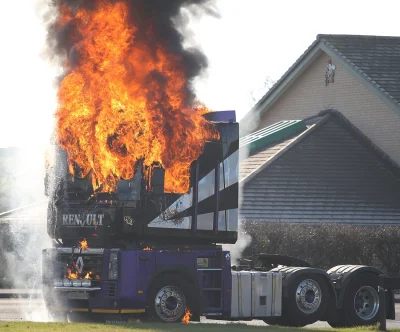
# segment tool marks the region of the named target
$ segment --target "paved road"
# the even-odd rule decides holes
[[[38,299],[0,299],[0,321],[49,321],[49,318],[44,307],[42,300]],[[388,321],[388,328],[400,328],[400,302],[396,306],[396,321]],[[250,325],[266,326],[266,324],[262,321],[255,320],[248,322],[238,322]],[[318,322],[309,326],[312,327],[324,328],[330,326],[325,322]],[[221,321],[204,320],[204,323],[226,323]]]
[[[43,301],[39,299],[20,299],[4,298],[0,298],[0,321],[47,321],[49,318],[46,312]]]

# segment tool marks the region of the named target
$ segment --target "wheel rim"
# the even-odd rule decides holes
[[[173,322],[178,320],[184,314],[185,310],[185,297],[182,291],[178,287],[174,286],[166,286],[160,289],[155,298],[155,307],[158,317],[164,321],[169,322]]]
[[[313,280],[309,279],[302,281],[298,286],[296,292],[296,302],[299,309],[306,314],[310,314],[315,312],[319,308],[321,304],[322,298],[321,290],[319,284]]]
[[[358,317],[364,320],[370,320],[374,318],[378,312],[379,308],[379,298],[378,293],[374,287],[368,286],[362,286],[357,292],[354,298],[354,308]]]

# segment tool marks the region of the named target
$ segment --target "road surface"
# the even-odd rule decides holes
[[[48,321],[49,319],[41,299],[14,299],[0,298],[0,321]],[[388,321],[388,328],[400,328],[400,303],[396,303],[396,321]],[[246,322],[238,322],[250,325],[259,325],[263,326],[267,325],[263,321],[257,320]],[[318,322],[309,326],[310,327],[320,328],[329,327],[329,325],[325,322]],[[213,321],[204,319],[204,323],[226,323],[223,321]]]

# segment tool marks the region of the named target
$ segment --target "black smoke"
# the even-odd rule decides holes
[[[156,56],[156,48],[161,45],[170,54],[177,55],[181,58],[187,83],[187,103],[190,104],[195,100],[195,95],[193,85],[193,80],[204,72],[208,66],[208,62],[204,53],[198,48],[194,47],[188,48],[184,48],[184,35],[178,30],[188,23],[184,16],[180,15],[183,8],[187,10],[192,16],[211,15],[218,18],[218,13],[215,6],[215,0],[102,0],[99,2],[116,2],[121,1],[127,3],[129,10],[129,17],[132,25],[138,28],[135,34],[135,42],[139,42],[143,41],[151,52]],[[69,61],[69,66],[79,63],[79,57],[74,48],[74,39],[75,27],[71,24],[65,26],[61,29],[54,25],[50,25],[48,29],[48,43],[52,53],[60,58],[67,57]],[[53,4],[58,11],[62,5],[66,5],[75,10],[82,8],[89,10],[95,10],[98,2],[97,0],[53,0]]]

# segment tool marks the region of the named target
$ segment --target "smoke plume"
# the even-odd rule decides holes
[[[204,53],[198,47],[184,47],[185,37],[181,30],[187,31],[187,15],[182,15],[182,9],[187,10],[191,16],[209,15],[218,16],[215,5],[213,0],[94,0],[54,0],[54,7],[52,13],[60,13],[64,5],[75,11],[82,9],[93,11],[101,4],[122,2],[127,4],[129,9],[128,18],[135,31],[133,43],[141,47],[145,46],[150,53],[157,57],[157,50],[161,47],[170,55],[179,57],[184,70],[186,85],[186,105],[191,106],[196,100],[195,90],[193,84],[195,78],[204,73],[209,63]],[[79,48],[76,42],[83,38],[78,32],[74,20],[62,27],[53,20],[48,29],[48,44],[52,53],[57,56],[66,70],[70,70],[79,63],[80,55]],[[151,72],[148,79],[167,83],[170,79],[159,72]],[[67,62],[70,68],[65,68]]]
[[[223,249],[231,251],[231,260],[232,264],[236,264],[240,263],[240,258],[242,258],[242,255],[246,248],[250,246],[252,241],[252,237],[247,233],[244,225],[241,221],[240,210],[243,203],[243,182],[242,184],[239,177],[239,186],[238,191],[239,197],[238,208],[239,206],[238,221],[238,238],[235,244],[227,244],[223,245]],[[249,152],[246,147],[242,147],[239,151],[239,169],[241,166],[241,161],[245,159],[249,156]],[[252,129],[248,127],[242,129],[246,132],[248,130],[247,132],[251,132]]]
[[[187,29],[187,17],[212,13],[212,1],[174,0],[170,1],[150,0],[106,0],[76,1],[58,0],[55,4],[56,15],[49,27],[48,41],[51,50],[64,69],[58,93],[59,106],[56,113],[58,142],[63,150],[67,152],[70,170],[73,175],[75,166],[79,166],[82,178],[90,174],[94,190],[112,192],[121,178],[130,180],[134,175],[134,164],[141,159],[145,166],[151,166],[154,162],[159,163],[165,168],[165,192],[183,193],[189,190],[189,165],[200,156],[204,142],[218,138],[215,129],[202,115],[209,111],[196,97],[193,81],[207,69],[207,59],[199,48],[189,46],[183,34]]]

